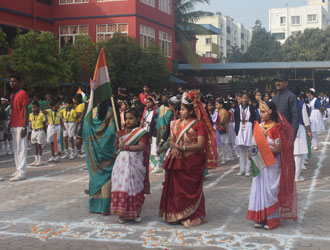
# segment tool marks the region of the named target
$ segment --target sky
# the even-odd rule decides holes
[[[261,20],[262,24],[267,30],[269,29],[268,22],[268,10],[271,8],[282,8],[286,6],[287,3],[289,7],[300,6],[306,4],[306,1],[302,0],[210,0],[210,5],[201,4],[197,4],[195,10],[201,10],[215,12],[221,12],[222,15],[228,16],[234,18],[234,22],[238,22],[243,24],[247,28],[252,28],[254,25],[256,20]]]

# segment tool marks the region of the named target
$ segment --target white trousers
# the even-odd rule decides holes
[[[239,158],[240,165],[240,172],[244,174],[245,173],[250,173],[251,164],[248,158],[248,152],[249,146],[239,145],[239,151],[240,159]]]
[[[303,166],[304,165],[305,155],[301,154],[303,155],[296,155],[294,156],[295,162],[295,179],[299,179],[301,175]]]
[[[11,128],[11,132],[13,140],[12,139],[13,145],[13,151],[15,162],[16,170],[18,174],[21,178],[26,176],[27,156],[27,135],[23,138],[21,138],[21,132],[23,128],[24,127],[14,127],[16,128]]]
[[[312,148],[317,148],[318,146],[318,138],[319,136],[317,132],[313,132],[312,135],[313,139],[312,137]]]

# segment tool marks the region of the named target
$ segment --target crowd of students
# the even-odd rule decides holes
[[[170,223],[181,223],[186,227],[197,226],[206,220],[203,186],[204,177],[208,175],[208,170],[218,167],[239,157],[240,170],[235,176],[253,177],[248,214],[248,219],[253,220],[256,227],[271,229],[278,227],[281,219],[297,219],[297,197],[295,189],[295,182],[303,181],[302,172],[311,156],[311,149],[318,150],[318,136],[324,129],[324,123],[330,110],[329,98],[322,93],[317,97],[315,89],[308,89],[305,93],[296,88],[293,92],[288,90],[288,80],[286,75],[280,75],[275,78],[276,93],[264,93],[258,90],[253,92],[243,91],[234,95],[205,95],[195,90],[185,91],[181,88],[175,91],[165,89],[160,92],[151,91],[146,84],[142,93],[132,93],[120,87],[116,96],[117,104],[114,108],[109,100],[101,103],[93,113],[93,122],[84,122],[85,105],[80,94],[68,99],[46,97],[47,104],[42,107],[40,100],[32,100],[29,117],[31,132],[31,143],[35,145],[35,160],[32,165],[41,166],[42,146],[46,140],[51,146],[52,157],[47,162],[57,162],[62,158],[74,159],[78,155],[86,158],[90,176],[89,193],[89,208],[91,212],[119,215],[119,224],[131,221],[140,222],[145,195],[150,193],[149,170],[153,174],[165,171],[165,177],[158,215]],[[14,91],[10,99],[15,112],[19,114],[20,120],[16,125],[12,112],[10,121],[7,115],[5,120],[3,141],[0,147],[7,148],[5,142],[13,138],[14,145],[25,139],[26,115],[25,107],[28,103],[28,98],[20,87],[18,77],[11,77],[11,84]],[[259,141],[256,126],[261,129],[266,147],[271,153],[269,164],[259,165],[256,157],[266,150],[258,148]],[[23,180],[26,172],[19,161],[23,158],[23,153],[18,150],[14,151],[17,170],[9,181]],[[10,110],[9,101],[3,98],[2,110]],[[116,121],[114,112],[119,112],[118,116],[121,130],[116,130]],[[6,128],[11,127],[11,134]]]

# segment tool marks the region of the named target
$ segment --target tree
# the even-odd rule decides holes
[[[325,31],[318,29],[306,29],[303,33],[299,32],[294,36],[289,37],[285,43],[282,47],[282,53],[284,61],[322,61],[327,59],[327,55],[329,50],[330,29],[329,28]]]
[[[61,55],[64,61],[68,64],[71,69],[72,74],[71,77],[71,82],[75,82],[78,83],[82,81],[89,82],[89,79],[93,77],[93,69],[95,65],[97,53],[96,52],[96,46],[89,35],[82,35],[76,37],[74,44],[71,44],[64,47],[61,52]]]
[[[141,89],[143,85],[147,83],[154,88],[159,88],[168,82],[168,74],[166,66],[166,59],[162,54],[159,48],[155,45],[150,45],[150,47],[146,49],[142,49],[135,39],[131,37],[124,36],[119,33],[115,33],[112,39],[97,44],[98,49],[104,48],[107,58],[111,83],[113,88],[124,87],[132,89]]]
[[[209,4],[209,0],[175,0],[175,30],[176,42],[185,57],[188,61],[188,63],[198,68],[200,67],[200,61],[198,56],[193,48],[192,43],[195,38],[196,34],[201,34],[205,31],[201,26],[194,23],[201,18],[207,16],[213,16],[213,13],[209,12],[201,11],[194,11],[194,6],[198,3],[202,3]]]
[[[70,70],[66,63],[62,61],[58,52],[58,42],[53,34],[49,32],[43,32],[39,33],[34,31],[30,31],[23,35],[19,35],[15,41],[13,50],[9,60],[10,69],[22,77],[22,80],[27,83],[29,88],[46,87],[55,87],[59,81],[70,77]]]
[[[262,62],[281,61],[281,45],[274,37],[269,31],[268,33],[264,27],[263,29],[261,22],[257,20],[253,29],[253,34],[252,39],[247,51],[244,55],[243,60],[247,62]]]
[[[162,53],[159,47],[155,44],[151,44],[150,46],[143,51],[143,55],[140,61],[139,65],[141,69],[139,76],[140,77],[139,82],[141,85],[146,84],[150,85],[151,88],[156,89],[160,89],[166,87],[168,83],[169,79],[169,74],[167,68],[166,69],[167,60]]]
[[[7,36],[5,32],[0,28],[0,78],[4,78],[6,74],[6,63],[8,59],[8,55],[7,55],[9,47],[7,40]]]
[[[231,47],[228,52],[227,55],[227,62],[233,63],[242,62],[243,60],[243,54],[240,49],[236,44],[235,46],[231,46]]]

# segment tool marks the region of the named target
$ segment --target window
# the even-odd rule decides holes
[[[286,17],[280,17],[280,23],[281,25],[285,25],[286,23]]]
[[[231,29],[228,25],[227,27],[227,33],[230,34],[231,33]]]
[[[317,15],[315,14],[309,14],[311,15],[307,15],[307,21],[310,22],[317,22]]]
[[[61,5],[68,4],[74,4],[87,3],[90,1],[88,0],[59,0],[59,4]]]
[[[243,33],[241,33],[241,39],[244,39],[245,38],[245,34]]]
[[[164,55],[170,58],[171,58],[172,52],[172,38],[171,34],[161,31],[159,31],[159,35],[160,47]]]
[[[88,26],[86,25],[77,25],[73,26],[60,26],[60,30],[59,34],[60,40],[60,48],[62,48],[67,44],[72,44],[75,42],[76,36],[81,35],[87,35],[88,33]]]
[[[155,0],[140,0],[140,2],[150,6],[153,7],[155,7]]]
[[[291,20],[292,25],[300,25],[301,19],[300,21],[300,16],[293,16],[292,15]]]
[[[212,52],[208,51],[205,53],[205,57],[209,58],[212,57]]]
[[[140,43],[142,47],[142,48],[146,48],[153,42],[155,42],[155,29],[147,26],[141,25],[140,26]]]
[[[244,52],[245,50],[245,49],[244,45],[241,45],[241,52]]]
[[[212,38],[207,38],[205,39],[206,43],[206,44],[210,44],[212,42]]]
[[[37,0],[37,2],[44,3],[42,4],[52,5],[52,0]]]
[[[231,46],[231,44],[230,40],[227,40],[227,46]]]
[[[299,31],[295,32],[292,32],[291,34],[293,38],[295,38],[299,32]]]
[[[97,41],[108,40],[112,38],[114,33],[118,32],[126,36],[128,36],[128,24],[126,23],[120,23],[118,24],[102,24],[96,25],[96,39]]]
[[[282,33],[274,33],[272,34],[275,39],[278,40],[284,40],[285,38],[285,33],[284,32]]]
[[[166,13],[171,14],[172,10],[172,8],[171,1],[173,0],[159,0],[159,10],[160,10]]]

